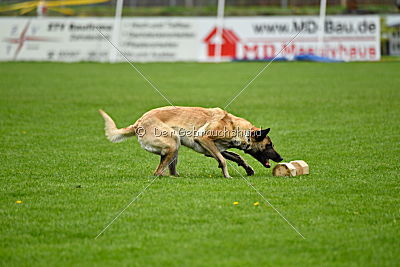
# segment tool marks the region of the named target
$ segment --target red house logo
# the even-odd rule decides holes
[[[231,30],[227,29],[223,29],[222,31],[222,35],[221,56],[224,57],[228,57],[235,58],[236,56],[236,52],[237,44],[240,40],[236,34]],[[217,36],[217,27],[215,27],[203,41],[207,44],[207,48],[208,52],[207,53],[208,57],[215,57],[216,55],[216,44],[215,40]]]

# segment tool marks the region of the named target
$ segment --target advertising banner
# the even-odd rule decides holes
[[[319,18],[310,16],[299,16],[295,17],[289,17],[227,18],[224,24],[222,52],[222,56],[227,58],[246,59],[261,59],[274,57],[278,52],[282,50],[280,56],[290,58],[300,54],[313,54],[339,60],[350,61],[372,61],[380,59],[380,21],[378,16],[328,16],[325,21],[323,41],[320,48],[318,42],[318,30]],[[213,57],[215,53],[215,29],[208,27],[209,31],[201,34],[206,37],[202,41],[203,48],[200,49],[199,60],[205,60]],[[301,32],[295,40],[286,47],[285,46],[298,32]]]
[[[389,33],[389,54],[395,56],[400,56],[400,15],[387,15],[386,17],[386,21],[387,27],[391,27],[392,28]]]
[[[66,62],[83,61],[106,61],[108,58],[109,48],[106,40],[100,35],[96,29],[97,26],[106,36],[110,36],[112,29],[112,19],[108,18],[103,19],[99,18],[86,19],[76,18],[0,18],[0,60],[23,60],[46,61],[62,61]]]
[[[378,16],[327,16],[324,28],[323,42],[318,44],[318,16],[288,16],[286,17],[225,17],[222,33],[221,55],[223,60],[260,60],[273,57],[282,50],[281,55],[290,59],[299,54],[314,54],[334,59],[349,61],[374,61],[380,59],[380,21]],[[0,21],[0,60],[5,61],[19,60],[54,61],[74,62],[79,61],[108,61],[110,53],[114,48],[99,32],[111,40],[114,18],[12,18],[2,17]],[[216,44],[219,43],[216,27],[216,19],[212,17],[151,17],[133,18],[122,18],[118,43],[114,44],[132,61],[148,62],[155,61],[214,61],[216,56]],[[299,32],[298,36],[288,47],[284,46]],[[118,54],[117,61],[124,61],[123,57]]]

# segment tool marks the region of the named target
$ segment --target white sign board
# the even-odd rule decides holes
[[[106,42],[96,29],[97,26],[105,35],[110,36],[112,29],[112,20],[109,18],[102,19],[98,18],[94,19],[60,18],[0,18],[0,60],[27,60],[68,61],[79,61],[84,60],[89,61],[105,61],[109,52],[109,48]]]
[[[394,14],[396,15],[387,15],[386,18],[386,25],[389,27],[399,27],[400,25],[400,15]]]
[[[287,17],[253,18],[250,20],[243,18],[232,18],[226,20],[225,27],[233,32],[239,40],[236,50],[236,57],[240,59],[262,59],[266,57],[270,58],[274,56],[281,50],[284,57],[290,57],[301,54],[314,54],[326,57],[348,61],[363,60],[378,60],[380,57],[380,40],[379,17],[375,16],[371,17],[357,16],[339,16],[327,17],[325,23],[325,30],[323,42],[323,46],[318,51],[318,17],[305,17]],[[303,30],[295,40],[287,47],[283,49],[286,44],[301,30]]]
[[[396,56],[400,56],[400,15],[389,15],[387,16],[386,17],[386,23],[388,27],[392,27],[394,28],[390,31],[389,40],[389,51],[390,55]]]
[[[260,60],[274,57],[299,31],[303,31],[290,45],[283,50],[280,56],[291,58],[296,55],[309,53],[346,61],[372,61],[380,59],[380,21],[378,16],[328,16],[325,25],[324,43],[321,50],[318,49],[317,37],[318,31],[318,16],[298,16],[294,17],[239,17],[225,18],[222,34],[223,43],[221,47],[222,60]],[[97,28],[107,37],[111,37],[113,25],[113,18],[12,18],[2,17],[0,21],[0,60],[37,60],[74,62],[75,61],[108,61],[111,49],[115,49],[102,37]],[[119,41],[116,45],[131,61],[215,61],[216,19],[212,17],[144,17],[142,18],[122,18]],[[123,57],[119,55],[117,61],[124,61]]]
[[[120,39],[119,44],[122,50],[127,54],[129,58],[135,61],[196,61],[199,47],[197,40],[199,29],[199,24],[196,18],[143,18],[139,19],[133,18],[122,18]]]

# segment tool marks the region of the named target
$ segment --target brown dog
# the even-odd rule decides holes
[[[161,161],[154,174],[158,176],[163,175],[164,170],[168,167],[171,175],[178,175],[176,168],[178,157],[178,151],[181,144],[207,156],[216,158],[225,178],[230,178],[227,167],[226,159],[235,162],[246,170],[247,175],[253,175],[254,171],[240,155],[226,150],[232,148],[241,149],[255,158],[265,167],[270,168],[269,158],[278,163],[284,159],[274,150],[271,140],[267,135],[270,129],[259,129],[246,120],[235,116],[219,108],[183,107],[168,106],[151,110],[146,113],[133,124],[125,128],[118,129],[111,117],[102,110],[98,110],[105,120],[105,133],[110,142],[119,142],[136,135],[141,146],[146,150],[161,156]]]

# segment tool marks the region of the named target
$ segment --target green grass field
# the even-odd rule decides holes
[[[111,144],[104,136],[102,119],[96,109],[103,108],[112,116],[120,127],[130,125],[147,110],[168,104],[127,64],[0,63],[1,182],[0,193],[0,264],[5,266],[30,265],[62,266],[66,265],[171,266],[259,266],[263,265],[330,266],[342,265],[353,266],[398,266],[400,262],[399,158],[400,154],[400,62],[330,64],[308,63],[273,63],[227,110],[235,115],[244,117],[258,126],[271,127],[271,137],[285,161],[303,159],[310,164],[311,175],[291,178],[277,178],[252,158],[244,156],[257,173],[250,180],[266,197],[307,239],[303,239],[265,202],[256,208],[253,203],[262,200],[230,166],[231,179],[224,179],[216,162],[184,147],[180,149],[179,178],[165,177],[159,179],[96,240],[96,236],[153,178],[152,174],[160,158],[143,150],[135,138],[123,143]],[[222,107],[264,66],[260,63],[197,64],[193,63],[156,63],[137,65],[175,105],[214,107]]]

